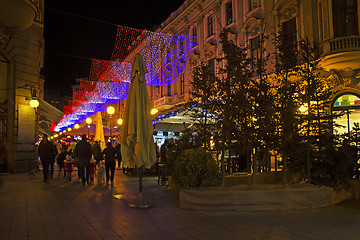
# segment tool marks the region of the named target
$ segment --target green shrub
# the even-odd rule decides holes
[[[217,186],[220,184],[221,174],[220,176],[219,166],[216,160],[212,157],[210,153],[201,148],[194,149],[188,149],[184,150],[174,159],[173,164],[171,171],[172,180],[175,187],[179,189],[188,188],[206,187]]]

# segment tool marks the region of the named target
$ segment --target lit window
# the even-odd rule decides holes
[[[212,36],[213,34],[214,36],[214,31],[213,27],[214,29],[213,22],[213,15],[210,15],[207,20],[208,26],[208,37]]]

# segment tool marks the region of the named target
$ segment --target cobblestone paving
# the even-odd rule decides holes
[[[72,240],[87,239],[218,239],[302,239],[360,239],[360,201],[347,201],[333,207],[301,210],[275,211],[246,211],[242,212],[222,211],[199,211],[180,209],[178,203],[178,193],[157,186],[157,178],[152,176],[144,176],[143,181],[143,199],[154,203],[152,208],[141,209],[129,208],[128,203],[139,197],[138,190],[138,178],[134,176],[127,176],[117,169],[114,186],[93,184],[85,187],[72,175],[74,179],[71,183],[56,175],[48,184],[43,183],[41,173],[34,176],[27,174],[6,174],[0,175],[5,184],[0,190],[0,240],[7,239],[68,239]]]

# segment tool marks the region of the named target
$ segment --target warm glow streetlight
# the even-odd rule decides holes
[[[67,131],[70,132],[72,130],[69,126],[69,128],[67,128]]]
[[[87,119],[86,117],[86,122],[88,125],[88,138],[90,135],[89,133],[90,129],[90,125],[92,121],[92,119],[88,117]]]
[[[33,100],[30,100],[30,106],[34,108],[37,108],[39,105],[39,101],[35,99],[31,99]]]
[[[107,112],[110,116],[110,121],[109,119],[110,123],[110,139],[112,136],[112,125],[111,127],[112,114],[116,113],[115,112],[115,108],[113,106],[109,106],[107,109]]]
[[[79,129],[80,125],[79,124],[75,124],[74,127],[75,129]]]
[[[113,106],[109,106],[107,109],[107,112],[110,116],[115,113],[115,108]]]
[[[154,115],[159,112],[158,111],[156,108],[152,108],[151,111],[151,115]]]
[[[123,119],[118,119],[117,122],[119,126],[120,124],[120,127],[123,123]]]
[[[115,108],[113,106],[109,106],[107,109],[107,112],[110,116],[110,121],[109,119],[110,125],[110,139],[112,136],[112,125],[111,127],[112,114],[116,113],[115,112]]]

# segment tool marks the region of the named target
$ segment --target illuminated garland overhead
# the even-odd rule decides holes
[[[145,75],[146,84],[160,86],[164,86],[172,84],[180,75],[184,70],[192,49],[196,43],[196,38],[162,33],[157,33],[120,26],[119,25],[113,51],[111,61],[94,59],[92,61],[89,79],[91,81],[81,81],[79,90],[74,91],[73,100],[68,102],[68,105],[64,107],[64,116],[54,129],[57,133],[76,124],[80,124],[90,115],[94,114],[98,111],[105,111],[108,104],[118,104],[122,98],[126,100],[130,83],[132,60],[129,54],[133,51],[139,52],[142,55],[148,71]]]
[[[180,75],[184,70],[191,53],[193,47],[195,46],[196,42],[194,37],[189,37],[164,33],[156,33],[148,31],[143,31],[129,48],[130,49],[140,48],[139,52],[142,56],[147,68],[148,72],[145,76],[146,82],[148,85],[165,86],[172,84]],[[128,82],[131,75],[131,65],[132,59],[129,57],[122,62],[114,60],[113,61],[99,60],[96,59],[92,60],[92,64],[89,79],[97,81],[99,80],[106,81],[117,81]],[[113,56],[123,56],[123,52],[118,52],[123,50],[123,48],[118,48],[114,47]],[[118,37],[121,32],[125,31],[118,31]],[[125,39],[127,36],[123,36]]]

